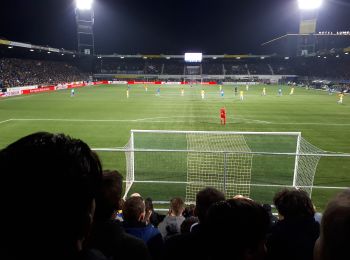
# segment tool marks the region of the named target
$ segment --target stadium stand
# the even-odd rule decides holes
[[[59,61],[31,60],[12,58],[0,58],[0,81],[2,81],[3,87],[13,87],[33,85],[41,85],[45,84],[49,85],[53,85],[65,82],[70,82],[88,80],[89,75],[80,71],[77,67],[67,62]]]
[[[164,81],[215,81],[220,82],[245,81],[257,81],[266,83],[275,82],[287,83],[289,81],[317,87],[311,82],[328,80],[332,83],[324,84],[320,87],[326,88],[330,85],[337,85],[331,88],[338,90],[348,90],[350,82],[350,55],[343,50],[338,49],[320,52],[310,57],[286,57],[274,55],[246,55],[242,57],[235,55],[204,55],[201,63],[189,63],[185,62],[182,55],[153,55],[154,57],[142,55],[124,55],[80,56],[64,50],[60,53],[49,53],[45,51],[36,51],[30,52],[24,48],[9,49],[4,46],[0,46],[0,88],[34,85],[54,85],[65,82],[97,80],[113,80],[118,79],[127,80]]]
[[[95,73],[107,73],[140,74],[165,75],[256,75],[294,75],[316,77],[350,78],[350,74],[347,69],[350,63],[350,60],[346,57],[339,59],[335,57],[317,57],[309,58],[301,57],[286,60],[284,57],[275,57],[262,60],[258,59],[243,60],[227,59],[218,59],[214,62],[209,60],[204,59],[202,63],[189,64],[184,62],[180,59],[173,59],[169,60],[161,59],[144,60],[140,58],[138,59],[125,59],[121,60],[113,59],[114,60],[106,59],[98,60],[95,67]]]

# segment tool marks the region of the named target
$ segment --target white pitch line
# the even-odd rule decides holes
[[[168,119],[168,120],[173,118],[186,119],[194,118],[211,119],[216,120],[220,117],[215,117],[193,116],[174,116],[172,117],[154,117],[150,118],[128,119],[68,119],[56,118],[58,119],[50,118],[21,118],[11,119],[9,120],[20,121],[57,121],[78,122],[138,122],[142,121],[161,122],[175,122],[173,121],[163,121],[159,119]],[[257,120],[249,119],[235,118],[237,119],[245,121],[253,121],[265,123],[269,123],[271,122]],[[187,121],[177,121],[180,122],[189,122]],[[159,120],[157,121],[154,120]]]
[[[269,124],[286,125],[317,125],[334,126],[350,126],[350,123],[344,123],[346,124],[338,123],[333,123],[311,122],[293,122],[295,123],[287,122],[270,122]]]
[[[12,119],[6,119],[8,120],[0,121],[0,125],[1,124],[12,121]]]
[[[172,119],[184,119],[188,118],[189,119],[193,118],[202,119],[208,119],[208,121],[218,120],[219,117],[192,116],[174,116],[172,117],[154,117],[150,118],[128,119],[68,119],[56,118],[58,119],[50,118],[18,118],[5,120],[0,122],[0,124],[5,123],[9,121],[50,121],[73,122],[134,122],[155,123],[190,123],[196,121],[188,120],[169,120]],[[272,122],[260,120],[248,119],[243,118],[239,117],[230,117],[227,119],[232,119],[234,122],[227,122],[227,124],[234,124],[238,122],[244,122],[248,124],[260,124],[281,125],[309,125],[332,126],[350,126],[350,124],[333,123],[301,122]],[[161,120],[166,119],[168,120]]]

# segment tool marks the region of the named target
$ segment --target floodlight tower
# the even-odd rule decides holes
[[[317,22],[318,12],[320,7],[322,6],[323,0],[298,0],[298,3],[300,11],[300,15],[299,34],[297,48],[297,56],[307,56],[315,53],[316,49],[316,35],[315,37]]]
[[[94,35],[93,31],[94,19],[94,14],[92,6],[94,0],[76,0],[76,7],[75,12],[76,16],[77,32],[78,52],[81,54],[94,55]]]

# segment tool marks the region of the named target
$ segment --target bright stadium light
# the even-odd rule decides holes
[[[188,62],[201,62],[202,60],[202,53],[185,53],[185,61]]]
[[[322,4],[323,0],[298,0],[299,8],[299,9],[306,10],[312,10],[320,8]]]
[[[77,9],[84,10],[90,10],[92,7],[93,0],[76,0],[76,5]]]

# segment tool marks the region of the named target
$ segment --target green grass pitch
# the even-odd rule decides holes
[[[62,132],[76,138],[80,138],[94,148],[108,148],[125,146],[130,136],[130,129],[184,130],[215,131],[302,132],[302,136],[311,143],[325,151],[350,153],[350,99],[345,95],[343,104],[337,104],[337,94],[330,95],[323,91],[295,88],[294,95],[289,95],[290,87],[283,86],[283,96],[277,96],[277,85],[262,85],[250,86],[248,91],[241,85],[237,91],[244,90],[244,100],[240,101],[238,95],[234,96],[234,86],[223,85],[224,97],[220,96],[219,87],[215,85],[207,86],[187,86],[161,85],[160,96],[156,96],[156,89],[160,86],[148,86],[147,93],[142,85],[130,85],[129,99],[126,95],[126,85],[107,85],[76,89],[75,97],[70,97],[69,90],[0,99],[0,149],[23,136],[38,131]],[[185,176],[174,176],[177,168],[186,167],[180,155],[175,158],[164,155],[155,154],[144,158],[139,162],[140,174],[139,179],[168,180],[185,180]],[[317,168],[315,179],[315,186],[342,187],[350,187],[350,158],[322,158]],[[285,166],[294,158],[285,158],[284,162],[278,158],[274,157],[269,160],[262,160],[253,167],[252,183],[292,185],[292,176],[290,166]],[[168,199],[175,195],[185,196],[183,184],[146,184],[136,183],[130,192],[139,192],[144,196],[150,196],[155,199]],[[105,169],[118,169],[125,175],[125,156],[121,153],[99,152]],[[312,198],[317,208],[322,210],[330,198],[340,190],[334,189],[317,189],[313,190]],[[253,188],[252,197],[258,201],[271,203],[273,195],[279,188]],[[223,106],[227,107],[227,126],[220,125],[219,110]],[[266,87],[267,96],[261,96],[262,87]],[[201,99],[201,89],[205,89],[205,100]],[[154,170],[154,164],[163,168],[158,172]],[[279,147],[268,147],[269,151],[279,149]],[[184,97],[180,95],[182,86],[185,91]],[[165,160],[160,163],[162,156]]]

